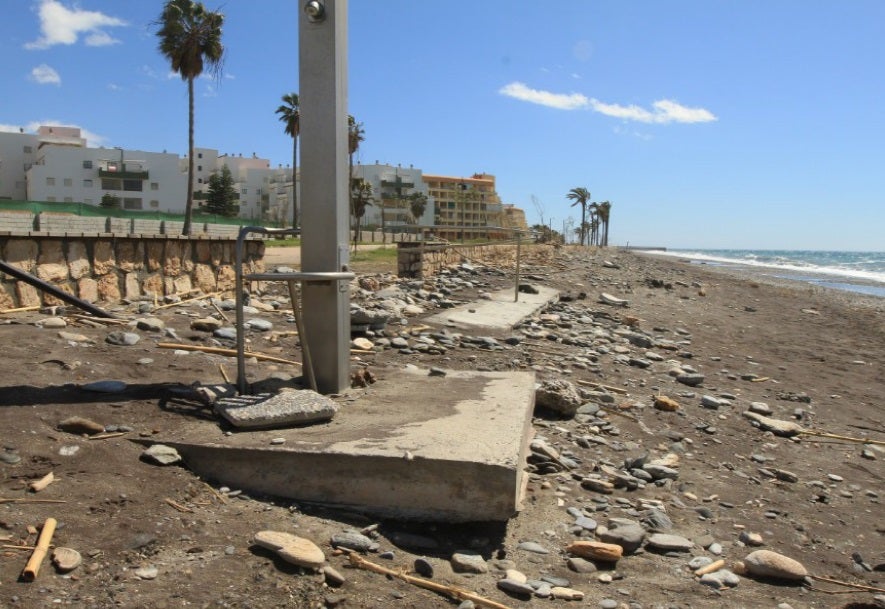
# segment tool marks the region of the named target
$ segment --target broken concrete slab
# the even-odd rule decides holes
[[[266,429],[311,424],[330,420],[338,410],[338,405],[334,400],[308,389],[301,390],[283,389],[280,393],[274,394],[266,393],[251,395],[225,397],[216,401],[214,406],[216,413],[236,427],[246,429]]]
[[[537,293],[533,294],[520,292],[518,301],[514,303],[514,288],[489,293],[490,299],[471,303],[448,309],[424,319],[424,323],[465,328],[511,329],[525,318],[535,313],[548,304],[558,299],[560,293],[552,288],[537,286]]]
[[[459,522],[507,520],[519,510],[528,476],[524,471],[532,429],[531,418],[534,405],[534,374],[529,372],[496,372],[448,371],[446,376],[429,376],[427,369],[412,368],[387,372],[376,384],[361,390],[352,390],[339,400],[340,410],[332,421],[306,427],[226,434],[212,422],[194,419],[153,439],[175,447],[182,454],[188,467],[202,478],[247,491],[309,502],[332,504],[386,517]],[[283,444],[271,444],[281,437]]]

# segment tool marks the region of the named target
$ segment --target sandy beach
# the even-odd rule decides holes
[[[435,310],[433,303],[385,272],[367,273],[379,288],[399,288],[425,311],[375,337],[377,353],[359,356],[381,383],[393,382],[402,366],[533,371],[539,382],[559,380],[587,389],[594,416],[561,416],[539,408],[534,417],[535,434],[574,466],[563,470],[534,460],[524,509],[505,525],[406,524],[243,493],[199,480],[182,466],[159,467],[139,459],[143,448],[129,439],[147,439],[188,416],[213,416],[197,407],[159,408],[161,389],[173,383],[221,382],[220,366],[233,371],[233,361],[211,354],[176,355],[155,345],[169,337],[136,328],[86,324],[65,312],[66,328],[51,327],[49,315],[30,312],[0,316],[4,354],[0,362],[0,429],[9,462],[0,463],[3,499],[53,499],[64,503],[2,503],[0,517],[9,544],[33,544],[27,529],[55,516],[62,524],[53,543],[78,549],[85,563],[68,577],[45,565],[36,584],[16,582],[28,553],[8,549],[0,566],[0,606],[39,607],[54,603],[80,607],[142,606],[313,607],[453,607],[443,596],[369,572],[346,567],[344,557],[332,555],[329,538],[344,529],[369,527],[386,559],[372,553],[368,558],[394,569],[412,570],[416,558],[427,557],[437,581],[463,587],[509,607],[615,607],[624,609],[722,607],[813,608],[874,606],[871,590],[835,596],[820,590],[848,590],[816,579],[811,587],[742,576],[736,586],[702,584],[692,575],[691,558],[723,559],[729,569],[756,549],[771,550],[799,561],[810,574],[873,588],[885,587],[885,511],[880,504],[885,493],[885,370],[884,300],[667,258],[614,250],[596,252],[563,247],[551,266],[524,264],[525,281],[560,289],[561,300],[514,330],[495,336],[502,348],[490,350],[464,340],[438,353],[383,347],[382,338],[435,341],[444,328],[409,331]],[[287,530],[315,541],[347,583],[327,587],[322,575],[304,573],[252,545],[252,537],[261,529]],[[575,540],[592,540],[617,524],[619,518],[643,523],[646,545],[613,564],[583,564],[565,550]],[[476,267],[424,282],[428,293],[450,288],[451,298],[467,302],[511,282],[511,269],[487,269]],[[588,483],[643,460],[664,459],[672,464],[673,477],[631,488],[614,483],[608,494]],[[547,578],[581,593],[583,602],[515,596],[498,587],[508,568],[535,580]],[[184,343],[212,345],[211,336],[191,329],[191,320],[218,313],[204,302],[161,310],[156,315]],[[300,355],[285,314],[268,310],[258,315],[274,323],[273,332],[249,334],[252,349],[298,359]],[[743,414],[752,408],[820,434],[783,437],[759,429]],[[93,420],[124,435],[96,441],[57,429],[60,422],[72,416]],[[486,571],[473,574],[454,571],[452,553],[466,548],[480,555]],[[124,393],[82,392],[80,385],[109,378],[130,384]],[[687,548],[668,550],[648,545],[656,531],[687,540]],[[127,348],[107,343],[109,333],[121,330],[138,333],[141,341]],[[293,371],[278,364],[250,365],[252,379]],[[396,541],[404,532],[434,541],[433,547],[416,548]],[[58,480],[36,495],[24,488],[51,471]],[[697,387],[678,382],[670,372],[675,368],[704,377]],[[655,408],[655,396],[667,396],[680,405],[672,413]],[[630,302],[626,309],[598,302],[602,291]],[[265,302],[282,299],[282,289],[252,296]],[[121,306],[121,317],[132,320],[146,316]],[[370,306],[371,286],[354,299]],[[575,525],[576,514],[592,520],[595,527]],[[357,400],[362,389],[353,389],[342,401]]]

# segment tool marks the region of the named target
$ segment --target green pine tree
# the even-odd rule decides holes
[[[237,195],[232,174],[229,168],[225,164],[220,172],[215,172],[210,176],[208,184],[207,201],[205,208],[208,213],[228,217],[233,217],[237,215],[239,211],[239,207],[236,202],[237,200]]]

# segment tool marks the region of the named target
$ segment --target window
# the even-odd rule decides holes
[[[64,186],[67,187],[71,187],[72,185],[72,179],[70,178],[64,178],[63,183]]]
[[[115,178],[102,178],[101,183],[101,188],[104,190],[122,190],[122,180]]]
[[[82,163],[83,168],[86,169],[92,169],[93,167],[93,161],[91,160],[84,160]]]
[[[203,154],[201,153],[202,152],[198,153],[198,158],[202,159],[203,158]]]
[[[198,171],[202,172],[203,168],[202,169],[202,165],[198,165],[197,168]]]
[[[23,153],[26,154],[32,154],[33,152],[33,148],[30,146],[24,146],[23,149]]]
[[[23,169],[26,173],[32,166],[32,163],[24,163],[23,165]]]
[[[151,190],[153,191],[157,191],[159,188],[159,186],[157,182],[151,182],[150,187]]]
[[[159,201],[157,200],[151,200],[149,205],[150,205],[151,208],[158,208],[159,206]]]
[[[73,202],[73,201],[72,197],[68,196],[66,197],[64,197],[64,202],[69,202],[67,203]]]
[[[142,209],[142,198],[127,198],[129,197],[123,199],[123,209],[131,209],[138,210]]]
[[[93,186],[93,180],[91,179],[84,179],[83,182],[83,187],[88,188],[92,188]]]
[[[125,179],[123,182],[123,191],[137,191],[139,192],[143,190],[143,184],[142,180],[138,180]]]
[[[198,183],[201,184],[203,183],[203,179],[202,178],[198,178]]]
[[[46,185],[49,186],[54,186],[55,184],[55,178],[53,177],[47,177],[46,180]]]
[[[247,188],[242,188],[241,193],[241,194],[246,195],[247,193]]]

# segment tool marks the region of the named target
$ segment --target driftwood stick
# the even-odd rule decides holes
[[[213,307],[218,313],[225,322],[230,323],[229,319],[216,303],[210,301],[210,303]]]
[[[885,441],[880,441],[867,438],[857,438],[824,432],[809,430],[801,430],[798,435],[807,435],[841,440],[851,442],[866,444],[871,444],[885,446]]]
[[[232,357],[236,357],[236,350],[216,347],[211,347],[172,343],[157,343],[158,348],[177,349],[192,351],[196,351]],[[253,357],[260,360],[300,366],[301,363],[293,360],[289,360],[259,353],[246,351],[245,357]]]
[[[885,588],[881,588],[852,583],[815,575],[810,575],[811,578],[815,580],[835,584],[866,591],[881,593],[885,593]]]
[[[0,310],[0,314],[23,312],[38,310],[42,307],[39,305],[31,305],[33,306],[20,307],[16,308],[12,308]]]
[[[89,440],[101,440],[118,437],[125,435],[128,432],[124,432],[111,432],[93,435],[88,437]]]
[[[205,299],[214,297],[223,293],[219,291],[214,293],[206,294],[196,297],[183,300],[173,303],[166,304],[155,308],[154,311],[172,307],[178,306]]]
[[[46,499],[39,499],[27,497],[23,497],[21,498],[0,498],[0,504],[13,503],[66,503],[66,500]]]
[[[219,364],[219,371],[222,377],[227,384],[231,384],[231,381],[226,372],[222,364]]]
[[[716,561],[698,569],[694,571],[694,576],[700,576],[717,571],[724,567],[725,563],[725,560],[721,559]]]
[[[606,385],[590,381],[582,380],[578,380],[577,383],[581,385],[599,388],[621,394],[626,394],[629,392],[622,388]]]
[[[22,573],[22,578],[26,581],[34,581],[38,574],[42,562],[48,552],[51,542],[52,537],[55,531],[57,524],[56,519],[50,517],[46,519],[39,536],[33,552]]]
[[[50,484],[55,481],[53,472],[50,472],[44,476],[40,479],[29,484],[29,489],[33,492],[38,492],[43,490]]]
[[[350,552],[349,559],[351,565],[369,571],[400,579],[413,585],[445,595],[460,601],[469,600],[478,606],[494,609],[509,609],[507,606],[460,588],[450,585],[442,584],[417,577],[376,564],[363,558],[354,552]]]
[[[165,498],[165,502],[172,507],[180,512],[187,513],[193,513],[193,510],[186,506],[180,504],[169,498]]]

